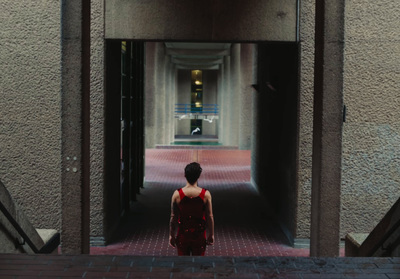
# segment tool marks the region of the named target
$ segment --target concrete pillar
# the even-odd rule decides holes
[[[218,85],[217,92],[218,90],[217,97],[217,102],[219,106],[219,116],[217,128],[218,141],[221,143],[225,142],[224,141],[223,126],[223,110],[224,82],[224,66],[222,63],[218,72]]]
[[[156,43],[155,58],[156,59],[155,66],[156,66],[155,71],[154,80],[153,80],[155,88],[155,113],[156,117],[155,128],[155,144],[163,144],[165,141],[165,110],[166,112],[165,95],[166,82],[165,73],[165,59],[163,43]]]
[[[218,95],[217,90],[217,72],[214,70],[207,70],[203,71],[203,103],[206,104],[216,104],[217,102]],[[216,121],[210,122],[204,120],[203,123],[203,135],[216,135]]]
[[[62,253],[71,254],[89,253],[89,209],[90,205],[89,188],[90,162],[89,158],[90,94],[90,1],[64,1],[62,3],[62,82],[61,87],[62,95],[62,126],[61,130],[62,134],[61,189],[62,199]]]
[[[167,128],[168,133],[167,142],[168,144],[173,142],[174,140],[174,116],[175,96],[176,96],[175,91],[175,76],[176,78],[175,71],[175,67],[172,63],[171,64],[169,58],[168,61],[168,73],[169,79],[168,77],[169,82],[168,93],[167,99],[168,97],[168,130]]]
[[[176,86],[175,79],[176,75],[175,74],[175,66],[171,63],[169,62],[170,81],[169,92],[168,99],[169,97],[169,122],[168,120],[169,126],[169,143],[173,142],[174,140],[174,133],[175,135],[174,129],[175,125],[174,124],[174,116],[175,96],[176,98],[175,89],[175,84]]]
[[[232,44],[231,51],[231,71],[230,76],[231,76],[229,97],[229,101],[230,105],[229,110],[229,145],[239,146],[239,137],[240,129],[239,125],[240,103],[241,80],[240,71],[240,56],[241,48],[240,44],[234,43],[236,44]]]
[[[231,87],[230,84],[230,80],[231,76],[230,73],[231,65],[230,67],[231,57],[229,56],[225,56],[224,59],[224,71],[223,82],[222,103],[222,120],[222,125],[223,141],[223,145],[228,145],[230,144],[229,135],[230,137],[229,130],[229,121],[230,113],[229,115],[230,106],[229,99],[231,95],[230,94]]]
[[[156,116],[156,88],[155,79],[156,77],[155,72],[157,67],[156,60],[156,43],[152,42],[147,42],[145,46],[146,48],[145,55],[146,53],[145,77],[146,75],[145,82],[145,148],[154,148],[155,144],[155,138]]]
[[[190,104],[191,100],[191,96],[190,92],[191,90],[191,86],[190,82],[191,82],[190,70],[178,70],[177,73],[177,82],[178,86],[177,91],[177,99],[176,103],[183,104]],[[175,120],[177,124],[177,129],[176,131],[177,135],[190,135],[190,120],[188,119],[183,119],[181,120]]]
[[[318,257],[332,257],[339,256],[340,232],[341,157],[342,147],[343,99],[343,55],[344,47],[343,43],[344,33],[344,0],[321,0],[316,2],[315,58],[314,75],[314,109],[313,134],[312,181],[311,228],[311,242],[310,255]]]
[[[252,116],[253,118],[252,109],[252,102],[254,91],[251,85],[256,83],[255,78],[256,71],[255,66],[255,44],[241,44],[240,74],[241,78],[241,82],[239,100],[240,104],[239,127],[239,149],[244,150],[249,150],[251,147],[251,140]]]

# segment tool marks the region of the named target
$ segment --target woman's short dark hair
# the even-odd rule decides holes
[[[202,171],[202,169],[199,163],[195,162],[192,162],[185,167],[185,177],[189,184],[193,185],[198,179],[199,178]]]

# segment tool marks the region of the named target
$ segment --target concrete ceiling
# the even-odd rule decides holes
[[[169,42],[165,43],[166,49],[166,54],[171,57],[171,62],[175,64],[178,69],[187,69],[192,70],[196,69],[203,70],[219,69],[220,65],[223,64],[224,56],[230,55],[230,51],[231,43],[198,43],[176,42]]]

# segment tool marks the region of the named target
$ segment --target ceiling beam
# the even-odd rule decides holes
[[[193,70],[217,70],[219,69],[219,65],[176,65],[176,69]]]
[[[176,58],[172,57],[171,62],[175,64],[184,65],[210,65],[223,64],[223,59],[203,59],[193,58],[195,59],[189,58]]]
[[[176,56],[200,56],[198,57],[207,56],[229,56],[230,54],[230,50],[228,49],[184,49],[168,48],[166,49],[166,53],[167,55]]]

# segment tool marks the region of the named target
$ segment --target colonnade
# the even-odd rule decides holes
[[[206,83],[205,103],[210,102],[216,102],[219,106],[219,118],[216,126],[205,130],[208,134],[215,131],[220,143],[224,145],[236,146],[240,149],[251,149],[251,134],[253,91],[252,85],[254,81],[256,65],[255,64],[256,44],[231,44],[230,54],[223,58],[224,63],[220,65],[215,79],[210,75],[205,75]],[[173,142],[176,134],[188,133],[190,125],[188,120],[183,124],[179,123],[179,129],[174,116],[174,107],[176,103],[190,103],[190,76],[189,71],[179,73],[176,67],[166,53],[164,44],[159,42],[146,42],[146,75],[145,98],[145,134],[146,148],[153,148],[159,144],[165,145]]]

